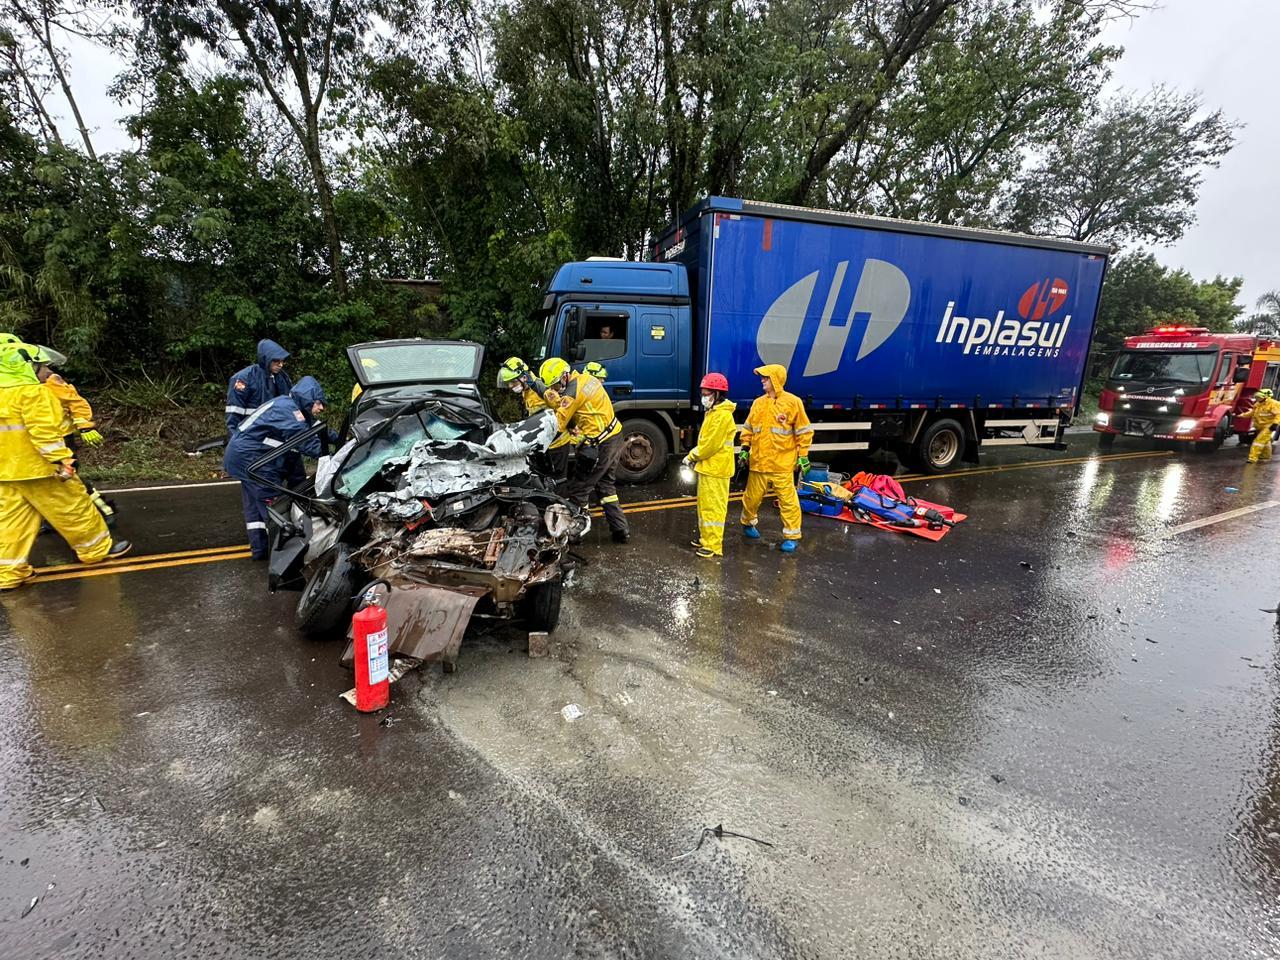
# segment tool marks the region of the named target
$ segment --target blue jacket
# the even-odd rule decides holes
[[[247,469],[270,451],[312,427],[314,423],[310,408],[317,401],[325,402],[324,390],[313,377],[304,376],[288,395],[275,398],[261,405],[242,421],[232,434],[224,455],[224,471],[238,480],[252,482]],[[289,473],[288,463],[291,457],[286,455],[270,464],[261,472],[281,482]],[[317,433],[294,451],[318,458],[322,454],[321,435]]]
[[[262,339],[257,345],[257,362],[233,374],[229,381],[225,410],[228,433],[234,432],[243,419],[263,404],[275,398],[287,396],[292,388],[291,378],[283,370],[274,376],[270,375],[270,363],[275,360],[285,360],[291,355],[272,339]]]

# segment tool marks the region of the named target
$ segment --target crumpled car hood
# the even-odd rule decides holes
[[[451,441],[421,440],[412,447],[408,456],[388,459],[383,467],[405,466],[404,479],[399,489],[393,492],[372,494],[368,499],[369,507],[394,513],[398,502],[412,505],[417,510],[420,499],[432,500],[510,479],[529,472],[528,456],[548,449],[558,430],[556,416],[550,411],[544,410],[525,420],[496,429],[484,444],[459,440]]]

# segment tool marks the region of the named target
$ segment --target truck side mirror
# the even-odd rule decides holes
[[[1233,378],[1233,383],[1245,383],[1248,381],[1250,370],[1250,366],[1237,366],[1234,371]]]

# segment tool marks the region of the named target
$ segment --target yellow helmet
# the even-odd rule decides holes
[[[546,386],[551,386],[558,382],[570,369],[568,362],[558,357],[552,357],[543,362],[539,371],[539,378]]]
[[[584,368],[584,372],[603,382],[607,379],[607,369],[601,364],[595,361],[591,361],[586,364]]]
[[[1255,397],[1264,400],[1273,398],[1273,392],[1271,388],[1265,388],[1265,387],[1256,391]]]
[[[511,357],[504,361],[499,370],[497,379],[500,386],[507,384],[530,372],[529,367],[523,360],[517,357]]]

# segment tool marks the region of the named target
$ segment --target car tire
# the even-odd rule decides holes
[[[664,431],[652,421],[643,419],[623,420],[620,437],[624,445],[615,469],[616,480],[630,484],[643,484],[657,479],[665,470],[670,451],[670,440]]]
[[[963,456],[965,445],[964,427],[957,421],[947,418],[932,422],[923,430],[914,447],[913,457],[920,472],[927,474],[939,474],[950,470]]]
[[[1098,443],[1099,447],[1106,449],[1113,447],[1117,436],[1117,434],[1111,433],[1098,433]]]
[[[296,621],[301,632],[311,638],[322,639],[333,635],[345,624],[357,587],[357,571],[349,558],[349,547],[340,543],[328,552],[307,581],[297,604]]]
[[[530,631],[552,632],[558,624],[560,614],[563,591],[563,580],[558,578],[553,580],[542,582],[529,587],[521,604],[521,616]]]

